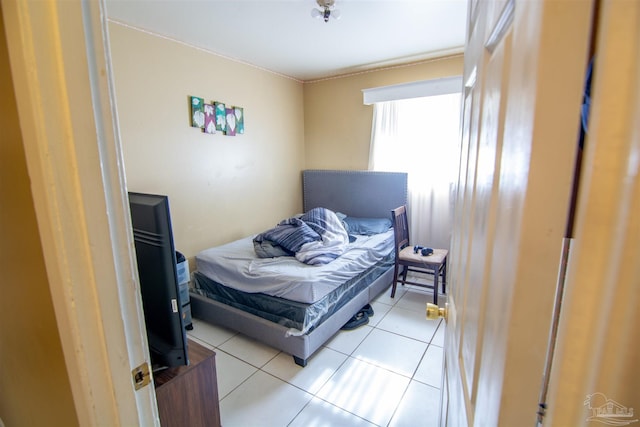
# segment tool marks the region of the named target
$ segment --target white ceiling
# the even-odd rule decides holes
[[[108,16],[110,20],[144,30],[195,46],[232,59],[239,60],[302,81],[306,81],[383,66],[392,65],[463,52],[465,33],[467,0],[336,0],[335,8],[340,10],[341,19],[327,22],[311,17],[311,9],[317,6],[315,0],[106,0]]]

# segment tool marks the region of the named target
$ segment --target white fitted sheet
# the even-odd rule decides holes
[[[373,265],[393,251],[394,242],[393,229],[386,232],[370,236],[358,236],[355,242],[349,244],[346,252],[335,260],[327,264],[314,266],[302,263],[294,257],[257,258],[253,246],[253,236],[248,237],[220,246],[201,251],[196,257],[196,265],[199,272],[221,284],[247,293],[262,293],[304,303],[314,303],[343,283]]]

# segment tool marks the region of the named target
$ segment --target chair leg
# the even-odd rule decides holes
[[[392,284],[391,298],[394,298],[396,289],[398,273],[398,266],[396,263],[394,270],[394,272]]]
[[[433,300],[433,304],[437,305],[438,295],[438,285],[439,271],[439,267],[435,267],[437,268],[434,271],[434,280],[433,291],[434,295]]]
[[[445,258],[442,269],[442,277],[443,275],[442,282],[442,293],[445,294],[446,294],[446,290],[447,274],[447,267],[446,258]]]

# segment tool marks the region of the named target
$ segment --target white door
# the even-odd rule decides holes
[[[450,261],[450,281],[441,426],[502,426],[531,425],[535,422],[562,244],[568,216],[575,160],[584,75],[588,59],[592,2],[510,1],[471,1],[468,40],[465,55],[465,86],[460,171]]]

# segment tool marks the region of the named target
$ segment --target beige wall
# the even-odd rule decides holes
[[[176,42],[149,34],[112,22],[109,27],[119,116],[128,190],[169,195],[176,248],[190,258],[202,249],[262,231],[278,220],[301,210],[300,171],[305,168],[334,169],[367,169],[373,106],[362,105],[362,89],[462,74],[463,60],[462,55],[313,82],[302,83]],[[240,136],[208,135],[190,126],[188,98],[190,94],[244,107],[246,132]]]
[[[305,152],[307,169],[367,169],[368,163],[373,107],[364,105],[362,93],[364,89],[463,74],[463,55],[457,55],[451,57],[438,59],[409,65],[361,73],[345,77],[305,83],[304,88]]]
[[[175,246],[189,258],[206,248],[259,232],[274,225],[276,221],[300,211],[302,207],[300,171],[304,168],[303,89],[300,82],[233,61],[175,42],[112,23],[109,27],[119,117],[128,190],[133,191],[167,194],[170,200]],[[190,126],[189,95],[243,107],[245,114],[245,134],[236,136],[210,135]]]
[[[3,134],[0,146],[0,208],[0,267],[3,275],[0,286],[0,417],[7,427],[32,426],[74,426],[78,423],[49,288],[29,180],[8,58],[2,13],[0,8],[0,91],[3,95],[0,101],[0,128]]]

